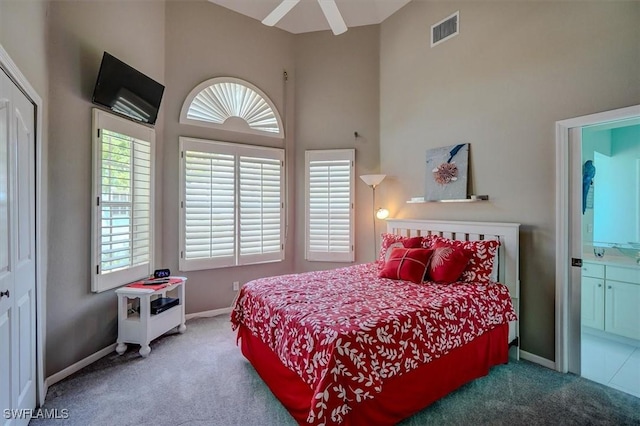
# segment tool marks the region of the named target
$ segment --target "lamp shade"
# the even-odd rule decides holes
[[[376,212],[376,217],[381,220],[383,220],[389,217],[389,210],[384,208],[379,208]]]
[[[361,175],[360,178],[369,186],[370,186],[374,187],[378,185],[383,181],[386,176],[385,174],[370,174],[366,175]]]

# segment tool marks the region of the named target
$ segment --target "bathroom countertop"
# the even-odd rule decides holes
[[[612,265],[632,267],[640,268],[640,266],[635,259],[629,257],[617,255],[611,255],[607,253],[602,257],[597,257],[592,254],[583,253],[583,262],[596,263],[606,265]]]

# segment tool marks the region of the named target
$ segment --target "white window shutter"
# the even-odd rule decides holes
[[[231,77],[216,77],[200,84],[191,91],[185,100],[180,113],[180,123],[217,128],[240,133],[251,133],[269,137],[284,138],[284,132],[282,120],[275,106],[268,96],[257,87],[246,81]],[[239,125],[237,121],[241,119],[244,123]],[[235,120],[228,120],[231,116]]]
[[[182,195],[180,271],[189,271],[277,261],[284,259],[284,217],[283,210],[284,188],[284,150],[180,137],[182,157],[180,174]]]
[[[239,243],[240,249],[238,264],[246,264],[282,260],[284,252],[283,247],[283,187],[282,183],[283,151],[275,152],[274,158],[266,158],[267,154],[263,152],[263,157],[257,157],[239,156],[239,210]]]
[[[102,291],[119,286],[149,275],[152,269],[153,247],[152,243],[153,227],[152,203],[153,199],[152,172],[154,130],[96,109],[94,109],[94,193],[95,197],[94,212],[94,224],[92,257],[95,263],[95,268],[92,284],[92,291]]]
[[[306,259],[312,261],[352,262],[354,258],[353,199],[355,150],[351,149],[331,150],[307,151],[305,155],[306,173]]]
[[[184,221],[185,243],[183,254],[184,259],[190,261],[194,267],[198,269],[231,266],[235,265],[235,159],[234,155],[184,150]]]

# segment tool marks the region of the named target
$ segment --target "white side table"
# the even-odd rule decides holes
[[[147,357],[151,351],[150,342],[154,339],[176,327],[181,334],[186,330],[185,319],[184,287],[187,277],[170,277],[181,281],[157,290],[143,288],[121,287],[115,291],[118,297],[118,335],[116,352],[121,355],[127,350],[127,343],[141,345],[139,353],[142,357]],[[159,297],[175,297],[179,298],[179,304],[155,315],[151,315],[150,305],[151,301]],[[133,313],[128,312],[129,299],[135,299],[139,299],[139,312]]]

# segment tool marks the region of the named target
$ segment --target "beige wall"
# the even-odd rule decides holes
[[[113,291],[96,294],[90,292],[91,270],[90,266],[92,147],[91,128],[92,94],[103,51],[108,52],[160,82],[164,82],[164,38],[165,6],[163,2],[113,2],[109,1],[71,2],[50,2],[49,18],[50,32],[48,50],[50,64],[49,201],[49,262],[47,308],[47,321],[46,374],[50,375],[113,343],[117,337],[116,298]],[[160,160],[164,143],[162,111],[156,129],[157,155]],[[158,224],[162,224],[162,210],[158,208],[155,213]],[[157,207],[161,206],[162,191],[158,191]],[[161,242],[162,232],[158,232],[157,245]]]
[[[285,148],[289,179],[293,170],[293,130],[295,77],[293,55],[293,36],[281,30],[264,26],[260,22],[205,1],[195,2],[167,2],[166,45],[166,65],[167,89],[165,93],[166,135],[164,154],[162,191],[164,195],[164,221],[161,232],[164,236],[164,266],[177,272],[179,256],[179,174],[178,137],[183,136]],[[218,76],[230,76],[246,80],[263,90],[275,104],[286,125],[286,141],[257,135],[243,135],[209,128],[179,124],[179,114],[186,97],[193,88],[204,81]],[[284,262],[180,273],[188,277],[186,296],[187,313],[230,307],[235,296],[231,283],[238,281],[243,284],[255,278],[292,272],[293,247],[291,243],[294,230],[290,227]],[[291,196],[285,203],[290,217],[293,213],[293,204]],[[283,73],[286,69],[289,77],[288,83],[284,82]]]
[[[380,115],[381,171],[395,177],[380,188],[393,216],[419,218],[521,222],[521,349],[554,360],[555,228],[555,121],[640,103],[640,2],[411,2],[381,25]],[[406,199],[424,194],[425,149],[463,142],[471,143],[470,160],[471,193],[491,195],[489,203],[406,205]],[[430,49],[428,30],[430,25],[458,10],[460,14],[461,31],[458,37]]]
[[[356,148],[355,214],[356,262],[372,261],[374,255],[372,221],[371,190],[357,176],[364,174],[378,172],[379,158],[379,25],[353,28],[338,37],[327,31],[301,34],[295,38],[296,78],[296,132],[295,136],[296,156],[296,207],[295,211],[296,229],[296,272],[323,269],[347,265],[342,263],[308,262],[304,260],[305,236],[305,150]],[[377,230],[384,229],[384,222],[378,221]],[[353,133],[357,131],[360,136],[356,138]]]
[[[47,99],[47,92],[48,80],[46,56],[47,17],[48,3],[43,0],[22,1],[18,0],[0,0],[0,43],[16,64],[43,101]],[[30,23],[28,32],[25,28],[25,23]]]

